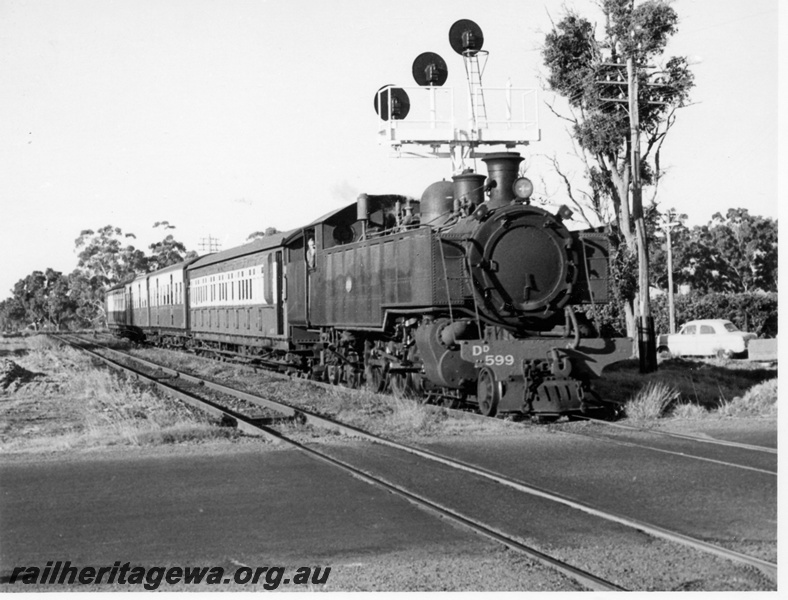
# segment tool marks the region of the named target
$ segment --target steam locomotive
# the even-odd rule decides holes
[[[470,171],[430,185],[419,200],[396,195],[360,195],[357,201],[300,228],[139,276],[108,291],[106,298],[109,328],[116,334],[149,343],[253,361],[280,371],[351,387],[363,387],[450,406],[474,404],[482,414],[517,413],[548,419],[601,406],[590,385],[606,365],[631,356],[632,340],[595,338],[592,325],[573,309],[576,305],[609,302],[609,248],[605,233],[569,231],[563,222],[572,212],[564,206],[555,215],[530,203],[532,184],[518,173],[522,157],[512,151],[486,155],[487,176]]]

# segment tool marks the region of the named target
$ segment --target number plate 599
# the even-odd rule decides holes
[[[512,368],[516,363],[514,354],[495,353],[494,349],[488,344],[470,345],[471,357],[478,365],[480,361],[484,366],[493,367],[500,367],[507,366]]]
[[[489,354],[484,356],[484,364],[487,366],[501,366],[505,365],[510,366],[514,365],[515,360],[513,355],[495,355]]]

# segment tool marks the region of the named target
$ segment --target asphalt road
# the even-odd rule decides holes
[[[777,508],[777,476],[696,460],[687,456],[659,453],[648,449],[616,445],[597,440],[560,433],[528,439],[525,432],[520,440],[515,435],[491,444],[482,440],[465,443],[442,443],[429,445],[429,449],[457,457],[469,463],[492,470],[600,508],[695,537],[770,561],[776,562]],[[715,455],[720,460],[729,455],[720,449]],[[738,456],[741,452],[735,449],[730,452]]]
[[[517,563],[498,546],[349,475],[292,450],[274,450],[261,443],[244,448],[119,450],[12,461],[0,467],[0,580],[15,567],[67,560],[80,565],[111,565],[116,561],[145,565],[331,565],[345,573],[337,589],[573,589],[571,581],[530,563]],[[503,438],[466,439],[430,444],[433,449],[594,505],[773,561],[776,554],[776,477],[561,433],[539,429]],[[501,486],[373,444],[349,442],[327,445],[329,451],[454,508],[631,589],[770,589],[768,582],[746,569],[544,500],[522,495]],[[350,572],[359,561],[376,563],[373,570]],[[446,573],[446,580],[436,579],[435,573]],[[484,567],[476,574],[468,565]],[[391,568],[388,581],[380,574]]]
[[[227,448],[118,449],[43,458],[27,457],[0,465],[0,583],[7,583],[15,566],[45,566],[48,561],[68,561],[77,566],[112,566],[115,561],[140,566],[219,566],[229,573],[241,566],[331,567],[331,579],[325,590],[579,590],[577,583],[516,553],[422,510],[404,500],[293,450],[273,450],[261,443],[258,450]],[[202,587],[200,591],[230,590],[235,591],[265,591],[260,586]],[[60,591],[50,585],[8,588],[8,591]],[[195,591],[196,586],[164,587],[176,591]],[[128,586],[115,586],[111,590],[134,591]]]
[[[112,564],[116,559],[153,565],[223,558],[240,562],[306,560],[318,564],[341,556],[404,550],[420,545],[468,544],[476,537],[429,515],[394,496],[291,451],[274,451],[207,456],[179,456],[87,461],[8,464],[0,467],[0,529],[2,536],[0,563],[5,573],[11,565],[46,563],[50,559],[86,564]]]

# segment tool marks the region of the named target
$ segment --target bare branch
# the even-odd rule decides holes
[[[567,195],[572,203],[578,210],[581,216],[586,223],[590,227],[594,226],[589,219],[583,206],[574,196],[572,184],[567,176],[561,168],[556,157],[552,156],[553,157],[546,157],[552,164],[556,172],[563,181]]]
[[[552,113],[557,117],[563,120],[569,121],[574,124],[577,124],[577,119],[573,117],[571,118],[561,114],[549,103],[545,100],[545,104]]]

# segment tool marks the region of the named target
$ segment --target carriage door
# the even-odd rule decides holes
[[[129,285],[124,288],[124,315],[123,324],[128,325],[133,325],[133,289],[131,285]]]
[[[316,278],[312,275],[315,270],[317,241],[315,237],[315,229],[307,229],[305,232],[305,249],[304,258],[306,269],[306,315],[307,325],[311,324],[311,307],[312,287],[316,282]]]
[[[288,244],[287,251],[287,275],[286,279],[287,321],[289,325],[305,326],[307,321],[306,303],[307,291],[307,282],[306,263],[304,259],[305,251],[304,237],[300,236]]]
[[[277,251],[276,254],[275,284],[276,294],[275,303],[276,311],[277,333],[279,335],[284,335],[284,302],[283,277],[283,255],[282,251]]]

